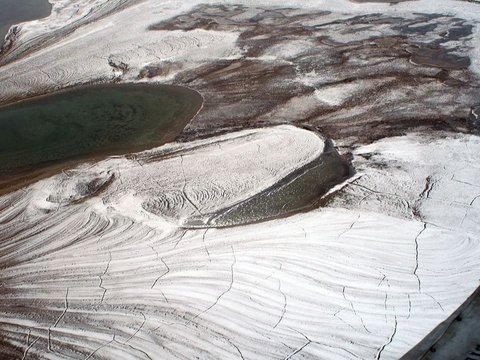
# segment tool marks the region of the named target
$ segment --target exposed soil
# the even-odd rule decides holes
[[[472,26],[461,19],[440,15],[416,14],[408,18],[387,16],[376,14],[337,19],[327,12],[306,12],[296,9],[251,8],[240,6],[214,6],[204,5],[171,20],[150,26],[151,30],[186,30],[199,29],[240,32],[237,44],[244,52],[243,58],[198,65],[194,70],[182,71],[175,77],[174,83],[196,89],[205,96],[203,112],[185,128],[183,139],[189,139],[227,129],[273,123],[311,124],[327,136],[350,144],[368,142],[384,137],[402,134],[412,128],[443,129],[466,132],[473,131],[476,126],[470,120],[471,108],[480,102],[479,83],[469,71],[470,59],[465,54],[468,49],[465,42],[472,33]],[[151,64],[139,73],[138,78],[153,78],[182,68],[182,63],[163,62],[156,65]]]

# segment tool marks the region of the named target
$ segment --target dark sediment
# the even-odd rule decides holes
[[[149,26],[150,31],[165,30],[187,31],[199,29],[239,33],[237,46],[243,54],[239,57],[204,61],[200,60],[185,66],[187,60],[169,60],[153,62],[140,69],[116,58],[108,57],[109,64],[119,75],[109,81],[121,82],[135,77],[139,80],[173,75],[171,83],[195,89],[205,97],[203,111],[182,131],[181,140],[189,140],[238,129],[284,123],[313,126],[327,137],[340,141],[342,145],[351,147],[358,143],[367,143],[380,138],[403,134],[411,130],[438,129],[465,132],[476,132],[470,117],[471,108],[480,102],[479,80],[470,70],[469,45],[473,24],[449,15],[412,13],[409,17],[378,14],[351,16],[321,11],[275,7],[250,7],[238,5],[201,5],[179,16]],[[115,8],[129,6],[132,1],[119,1],[87,20],[92,21]],[[338,102],[314,100],[318,91],[329,91]],[[16,48],[7,56],[10,60],[23,56],[20,48]],[[71,30],[63,29],[51,41],[57,41]],[[40,45],[32,43],[24,46],[33,51]],[[37,91],[48,92],[50,84]],[[2,99],[9,102],[16,99]]]
[[[384,137],[399,135],[413,129],[443,129],[466,132],[472,132],[470,112],[473,105],[480,102],[479,81],[470,71],[467,42],[472,32],[472,25],[461,19],[437,14],[415,14],[408,18],[375,14],[333,19],[329,12],[278,8],[250,8],[242,6],[216,6],[202,5],[187,13],[150,27],[151,30],[187,30],[200,29],[240,32],[237,44],[244,52],[242,58],[223,60],[206,64],[199,63],[194,70],[182,71],[182,62],[164,62],[152,64],[140,71],[139,78],[153,78],[173,72],[177,73],[174,83],[194,88],[205,96],[203,111],[185,129],[182,138],[189,139],[232,129],[282,123],[310,124],[331,139],[345,139],[348,144],[369,142]],[[343,86],[351,86],[350,94],[336,104],[312,100],[316,90],[330,89],[333,93]],[[279,55],[281,46],[304,40],[310,41],[301,50]],[[290,105],[300,99],[305,102],[295,107]],[[309,82],[300,80],[310,74],[313,79]],[[267,54],[275,55],[275,59],[268,59]]]

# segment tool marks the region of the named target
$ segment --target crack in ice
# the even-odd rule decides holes
[[[346,301],[349,303],[352,310],[354,314],[360,321],[362,325],[362,326],[367,333],[371,333],[371,331],[367,329],[367,328],[364,323],[362,316],[359,315],[356,310],[352,301],[348,299],[347,298],[345,292],[346,288],[347,287],[343,286],[342,294],[345,301]]]
[[[69,288],[67,287],[65,296],[64,305],[64,309],[60,316],[57,319],[53,325],[48,328],[48,346],[47,346],[49,351],[52,351],[51,346],[51,329],[56,327],[61,320],[62,320],[66,313],[68,309],[68,298]]]
[[[187,180],[183,164],[184,158],[183,160],[183,155],[180,155],[180,163],[182,174],[183,174],[184,182],[182,189],[182,192],[185,198],[194,208],[198,213],[199,215],[203,216],[202,212],[199,209],[196,204],[194,204],[192,200],[189,197],[186,191],[187,184]]]
[[[159,280],[165,276],[170,272],[170,269],[166,262],[164,261],[163,257],[159,257],[158,251],[157,251],[152,247],[154,246],[150,246],[154,252],[155,252],[157,257],[157,261],[160,260],[163,264],[166,269],[166,271],[156,278],[152,285],[151,284],[151,289],[153,289]],[[165,295],[162,293],[165,298],[166,299]],[[168,303],[168,300],[167,301]]]
[[[376,359],[376,360],[380,360],[382,354],[386,347],[391,344],[395,335],[396,335],[398,323],[397,321],[397,317],[398,316],[394,315],[394,328],[388,340],[385,344],[382,345],[377,354]]]
[[[142,315],[143,319],[143,321],[139,328],[124,342],[123,343],[124,345],[128,343],[130,340],[134,338],[143,327],[146,322],[146,317],[143,312],[139,313]]]
[[[287,298],[285,294],[281,289],[281,282],[282,281],[278,280],[278,291],[282,294],[284,301],[282,312],[280,317],[277,322],[273,327],[275,329],[280,323],[283,319],[286,312],[287,302]]]
[[[214,306],[216,306],[222,297],[224,296],[232,289],[234,280],[234,267],[236,263],[236,258],[233,246],[231,246],[232,253],[233,257],[233,261],[230,267],[231,276],[230,278],[230,282],[228,288],[221,293],[217,298],[213,304],[212,304],[206,309],[200,313],[194,316],[188,323],[189,323],[195,320],[195,319],[211,310]]]
[[[416,236],[414,240],[415,244],[415,264],[413,272],[413,274],[416,278],[418,283],[418,292],[421,292],[421,282],[417,272],[419,264],[419,259],[418,261],[419,255],[419,248],[418,239],[422,233],[426,230],[427,225],[424,221],[423,226],[423,227],[420,231]]]
[[[105,276],[108,271],[112,258],[111,252],[109,249],[109,259],[105,268],[105,269],[101,275],[99,275],[100,282],[98,286],[99,286],[99,288],[103,290],[103,293],[101,299],[101,303],[103,303],[107,290],[108,289],[103,286],[103,276]]]
[[[100,350],[115,341],[115,334],[112,339],[113,340],[110,340],[101,345],[91,352],[84,360],[88,360],[89,359],[94,355]]]

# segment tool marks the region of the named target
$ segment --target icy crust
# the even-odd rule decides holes
[[[480,185],[479,181],[480,169],[478,165],[480,161],[480,139],[476,136],[470,136],[434,133],[429,135],[415,134],[382,140],[367,146],[362,146],[354,151],[355,159],[354,164],[359,176],[341,191],[329,205],[334,206],[355,208],[384,213],[397,217],[425,221],[430,226],[470,233],[475,236],[479,229],[480,205]]]
[[[82,166],[0,198],[0,295],[1,355],[8,358],[158,358],[319,359],[397,359],[451,313],[477,287],[480,274],[479,167],[480,142],[477,137],[437,133],[430,136],[416,134],[380,141],[354,150],[355,165],[360,173],[335,194],[328,208],[259,224],[225,229],[188,230],[182,227],[188,218],[216,210],[257,193],[319,154],[324,144],[320,138],[303,130],[285,126],[266,130],[252,130],[184,144],[178,143],[133,156],[112,158],[97,164]],[[157,76],[156,81],[170,81],[176,74],[216,60],[241,58],[242,50],[237,47],[238,33],[198,29],[190,31],[147,31],[146,26],[186,11],[199,2],[169,2],[143,1],[77,28],[64,38],[0,69],[1,102],[17,96],[99,79],[137,81],[138,71],[124,74],[125,65],[137,70],[153,63],[172,63],[171,71]],[[413,5],[416,12],[450,14],[478,22],[478,3],[423,0],[398,4],[359,4],[343,1],[284,1],[282,6],[319,8],[336,12],[324,21],[374,12],[411,16]],[[284,109],[293,113],[305,103],[343,104],[363,85],[354,83],[292,100]],[[295,41],[276,48],[280,61],[287,61],[304,44]],[[20,46],[41,33],[35,22],[24,26]],[[298,75],[298,80],[315,86],[320,77],[315,72]],[[471,39],[473,51],[478,53],[478,25]],[[263,59],[275,61],[275,52],[265,52]],[[478,69],[478,56],[471,55],[472,69]],[[73,9],[75,2],[64,2],[65,8]],[[278,1],[264,1],[262,5],[278,5]],[[239,1],[257,7],[258,1]],[[78,14],[86,13],[83,4]]]
[[[156,81],[171,81],[178,72],[196,68],[201,63],[241,57],[244,51],[237,46],[237,34],[235,30],[225,32],[210,30],[172,31],[149,31],[149,26],[187,11],[199,4],[217,2],[193,0],[182,2],[132,1],[124,0],[102,1],[87,1],[55,0],[51,17],[23,24],[12,49],[4,55],[2,61],[18,59],[3,66],[0,71],[0,101],[6,101],[31,92],[39,93],[75,84],[120,78],[125,81],[139,81],[135,78],[142,69],[150,64],[164,64],[166,68],[171,61],[183,63],[162,76],[157,77]],[[393,5],[382,3],[356,3],[346,0],[332,1],[282,1],[282,7],[312,8],[317,10],[332,11],[331,15],[325,18],[326,23],[357,15],[376,13],[412,18],[412,5],[417,13],[439,13],[457,16],[471,22],[474,27],[472,39],[464,44],[463,52],[470,48],[471,70],[479,74],[480,31],[478,24],[478,4],[451,0],[404,2]],[[293,55],[307,39],[280,46],[266,53],[261,59],[266,60],[281,59]],[[349,41],[365,39],[370,37],[393,35],[383,30],[362,31],[355,34],[345,34],[341,30],[331,35],[334,41]],[[267,0],[260,2],[243,0],[237,3],[249,6],[279,6],[277,1]],[[128,65],[129,73],[125,75],[119,69],[122,63]],[[429,40],[427,35],[423,41],[419,40],[419,44]],[[21,57],[24,53],[30,56]]]
[[[0,63],[3,63],[12,59],[12,55],[18,55],[37,50],[42,46],[44,47],[50,45],[64,36],[71,33],[81,26],[99,19],[110,14],[114,11],[119,11],[129,6],[135,2],[131,0],[80,0],[76,1],[68,0],[48,0],[52,5],[52,10],[48,17],[32,21],[26,22],[12,26],[6,39],[13,41],[2,48]]]
[[[113,158],[94,165],[86,165],[70,170],[38,183],[32,187],[32,198],[40,211],[71,204],[91,197],[101,190],[104,204],[111,208],[118,208],[120,214],[134,196],[134,202],[142,204],[140,209],[181,225],[188,222],[191,217],[199,217],[207,219],[207,215],[245,200],[273,185],[295,170],[319,157],[323,153],[324,141],[319,136],[309,131],[286,125],[271,128],[241,131],[204,140],[193,141],[188,143],[173,143],[153,150],[123,158]]]
[[[480,188],[478,163],[480,140],[472,135],[433,139],[418,134],[378,142],[358,149],[355,156],[373,154],[375,158],[361,166],[363,175],[344,187],[351,197],[352,210],[333,207],[259,224],[223,229],[186,230],[143,209],[142,195],[146,184],[159,190],[165,183],[155,184],[171,172],[181,179],[183,175],[178,154],[184,154],[184,171],[192,182],[198,168],[203,168],[203,177],[220,170],[235,153],[239,162],[250,162],[249,172],[256,174],[257,151],[245,149],[243,141],[255,142],[255,135],[271,145],[258,167],[277,169],[294,165],[275,158],[275,146],[290,140],[290,162],[307,160],[300,149],[313,140],[300,130],[282,127],[266,131],[255,130],[219,137],[225,159],[206,160],[218,145],[204,140],[188,145],[176,144],[134,160],[112,159],[82,171],[86,178],[68,173],[0,198],[0,253],[1,275],[0,330],[12,349],[6,348],[3,353],[54,359],[97,357],[239,359],[333,358],[338,359],[397,359],[460,305],[477,286],[480,273],[480,229],[475,214],[478,204],[473,197]],[[90,177],[98,179],[94,184],[108,184],[108,190],[98,191],[84,201],[52,203],[52,192],[67,194],[74,189],[67,177],[83,182]],[[405,211],[386,211],[367,198],[381,197],[386,190],[398,197],[418,196],[417,215],[411,216]],[[256,178],[230,167],[228,181]],[[470,211],[463,224],[451,209]],[[137,177],[131,177],[128,169],[134,166],[146,166]],[[428,176],[439,180],[426,187],[423,180]],[[403,177],[388,176],[388,171],[409,173]],[[121,174],[109,183],[108,171]],[[435,213],[428,205],[433,201],[440,205]],[[168,171],[162,170],[164,161],[169,162]],[[178,207],[188,215],[194,210]],[[151,163],[155,156],[166,156]],[[355,207],[356,198],[364,199]],[[239,186],[239,194],[248,192]],[[137,189],[127,194],[123,189]],[[380,171],[380,158],[385,172]]]
[[[59,89],[73,84],[86,83],[96,80],[109,80],[123,74],[120,68],[122,63],[128,63],[128,67],[140,69],[151,61],[163,61],[188,60],[191,67],[196,61],[238,57],[241,52],[234,45],[238,35],[233,32],[198,31],[184,32],[152,32],[147,29],[149,24],[172,16],[190,8],[191,4],[176,5],[145,1],[137,2],[122,0],[115,0],[115,3],[99,1],[91,8],[99,12],[97,18],[74,27],[75,31],[67,31],[69,24],[74,24],[78,16],[66,21],[65,17],[76,9],[82,14],[86,7],[71,1],[56,5],[59,13],[48,18],[29,23],[32,29],[23,36],[33,38],[19,42],[29,47],[37,36],[52,35],[43,28],[42,24],[52,24],[59,38],[52,42],[45,40],[45,44],[26,57],[2,66],[0,72],[0,101],[16,97],[20,93],[42,92],[42,89],[51,88],[52,84]],[[113,12],[116,6],[121,7],[125,2],[129,5],[128,10]],[[19,48],[4,56],[13,57],[17,51],[20,55],[23,50]],[[9,75],[13,73],[17,75],[13,78]],[[92,15],[88,12],[87,18]]]

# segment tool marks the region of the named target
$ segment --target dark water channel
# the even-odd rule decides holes
[[[327,140],[322,155],[313,161],[293,172],[271,187],[252,197],[214,214],[193,217],[183,226],[188,227],[205,227],[203,226],[225,227],[258,222],[275,218],[288,216],[294,213],[318,207],[321,203],[322,196],[326,194],[331,188],[351,177],[355,173],[351,163],[339,155],[331,141]]]

